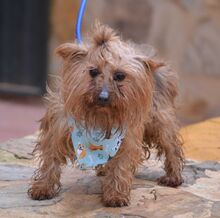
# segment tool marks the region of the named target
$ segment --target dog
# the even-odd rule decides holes
[[[47,112],[41,120],[39,137],[34,152],[37,152],[40,160],[39,168],[35,173],[28,193],[31,198],[36,200],[51,199],[59,192],[61,185],[60,180],[61,166],[66,164],[68,159],[75,161],[76,155],[71,138],[71,128],[68,122],[69,117],[73,117],[75,123],[81,123],[87,129],[99,128],[106,139],[110,137],[112,128],[119,132],[124,132],[123,139],[119,140],[121,144],[115,156],[109,158],[106,164],[97,166],[97,175],[104,175],[102,186],[103,195],[101,200],[105,206],[114,207],[128,206],[130,202],[130,194],[133,176],[139,165],[145,160],[150,148],[156,148],[158,157],[165,155],[164,167],[166,174],[157,180],[159,184],[174,187],[181,185],[183,181],[181,174],[184,161],[184,157],[182,149],[182,142],[179,136],[179,125],[176,117],[175,100],[178,93],[177,82],[177,74],[167,64],[147,55],[134,44],[122,40],[114,30],[102,24],[96,24],[86,43],[64,43],[56,49],[56,53],[62,58],[63,64],[55,89],[48,88],[46,97],[47,103]]]

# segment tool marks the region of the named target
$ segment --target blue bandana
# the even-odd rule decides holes
[[[70,127],[72,128],[71,137],[77,160],[76,161],[77,166],[82,170],[94,168],[100,164],[104,164],[113,157],[114,157],[119,149],[119,148],[124,137],[124,133],[119,132],[114,129],[111,130],[111,134],[109,139],[106,139],[105,136],[102,131],[98,130],[91,130],[89,131],[85,129],[82,125],[76,125],[75,121],[72,119],[70,119],[69,122]]]

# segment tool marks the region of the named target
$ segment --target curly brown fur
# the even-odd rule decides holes
[[[70,139],[70,130],[68,126],[68,118],[72,115],[77,122],[83,122],[88,129],[96,127],[101,128],[106,136],[114,126],[119,130],[123,130],[126,125],[127,132],[118,152],[104,167],[98,167],[98,175],[105,175],[103,183],[103,202],[105,206],[119,207],[128,205],[130,201],[130,192],[134,172],[144,159],[150,147],[155,146],[158,150],[158,156],[165,154],[165,167],[166,175],[159,180],[160,184],[175,186],[182,184],[181,174],[183,159],[183,155],[178,134],[178,128],[175,114],[174,99],[177,94],[177,81],[175,72],[171,70],[165,64],[149,58],[132,44],[122,41],[113,30],[108,27],[98,24],[87,44],[66,43],[57,48],[57,52],[64,60],[63,66],[58,83],[54,91],[49,90],[47,95],[48,105],[47,111],[41,122],[40,133],[35,152],[39,152],[40,166],[33,178],[32,186],[28,192],[31,197],[39,200],[51,198],[57,194],[60,188],[60,182],[61,166],[66,164],[66,158],[74,160],[74,152]],[[98,98],[103,87],[107,87],[110,98],[106,105],[101,105]],[[115,78],[116,72],[121,72],[125,76],[121,79]],[[95,69],[99,72],[93,78],[90,74],[91,69]]]

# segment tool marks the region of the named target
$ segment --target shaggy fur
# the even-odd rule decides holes
[[[105,175],[102,188],[104,205],[114,207],[128,206],[130,199],[130,193],[133,175],[139,165],[146,157],[146,153],[149,153],[149,148],[156,147],[158,151],[158,156],[165,155],[165,167],[166,175],[159,179],[159,184],[175,187],[183,182],[181,175],[183,160],[183,155],[181,147],[181,142],[178,136],[178,127],[175,112],[174,100],[177,94],[177,80],[176,73],[165,64],[149,58],[132,44],[122,41],[111,28],[97,24],[87,44],[66,43],[57,48],[56,52],[63,58],[63,65],[60,77],[54,90],[48,89],[47,100],[47,111],[41,122],[39,138],[35,150],[39,155],[40,165],[34,176],[31,187],[28,192],[30,197],[38,200],[49,199],[55,196],[60,189],[60,182],[61,166],[66,164],[68,158],[74,161],[74,152],[70,138],[70,130],[67,123],[68,117],[73,116],[77,122],[84,122],[87,128],[100,127],[107,136],[113,126],[121,130],[126,126],[127,130],[125,137],[116,156],[105,165],[97,169],[97,175]],[[98,96],[104,86],[109,88],[110,100],[105,106],[98,104]],[[116,72],[123,72],[125,79],[118,81],[113,79]],[[98,74],[93,79],[89,73],[91,69],[98,69]]]

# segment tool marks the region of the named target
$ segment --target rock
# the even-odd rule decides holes
[[[24,166],[16,164],[0,164],[0,173],[1,171],[0,177],[0,181],[9,181],[22,180],[26,180],[30,179],[33,173],[33,168],[26,166]]]
[[[22,159],[18,158],[20,153],[19,148],[22,144],[23,139],[26,146],[23,146],[22,156],[27,157],[31,146],[33,149],[33,143],[35,136],[22,139],[19,139],[17,144],[16,140],[10,143],[10,153],[6,151],[7,145],[2,144],[0,150],[0,217],[8,218],[17,217],[28,217],[44,218],[55,217],[97,218],[101,217],[112,218],[138,218],[149,217],[184,218],[201,217],[208,218],[220,218],[220,162],[214,161],[203,161],[187,160],[183,172],[184,184],[177,188],[170,188],[157,185],[157,179],[164,174],[163,165],[163,158],[160,162],[155,159],[154,155],[141,166],[135,176],[131,192],[131,203],[128,207],[120,208],[107,208],[102,206],[101,199],[101,177],[96,177],[94,171],[90,170],[85,172],[74,168],[69,163],[63,170],[61,181],[62,187],[59,195],[50,200],[38,201],[31,200],[27,195],[27,190],[29,186],[30,178],[36,167],[32,159]],[[190,134],[198,133],[196,126],[190,129]],[[208,129],[210,130],[212,125],[219,123],[211,121]],[[217,132],[212,132],[213,139]]]
[[[147,43],[153,46],[157,51],[158,55],[170,63],[180,76],[180,88],[179,109],[178,114],[182,121],[186,124],[197,122],[215,116],[219,116],[220,104],[218,93],[219,93],[220,73],[219,67],[220,47],[220,42],[219,38],[220,32],[220,0],[165,0],[138,0],[134,1],[130,0],[102,0],[104,1],[94,0],[88,4],[84,19],[84,34],[86,35],[90,28],[92,22],[97,19],[104,23],[111,25],[114,28],[126,39],[131,40],[139,44]]]
[[[150,44],[157,50],[158,55],[170,63],[175,70],[177,70],[180,76],[180,89],[179,108],[178,115],[185,124],[197,122],[215,116],[219,116],[220,104],[218,93],[219,93],[220,73],[219,67],[220,47],[220,42],[219,38],[220,32],[220,1],[218,0],[153,0],[101,0],[88,1],[83,21],[83,39],[87,37],[93,23],[98,20],[115,28],[124,39],[133,41],[139,44]],[[58,71],[60,65],[60,61],[55,55],[53,51],[59,45],[64,42],[73,41],[76,17],[79,6],[79,1],[66,0],[62,2],[58,0],[52,0],[50,44],[49,73],[53,74]]]
[[[220,54],[220,45],[219,41],[220,29],[220,5],[219,0],[196,0],[192,1],[180,0],[166,0],[168,1],[159,0],[155,1],[151,0],[139,0],[135,1],[129,0],[105,0],[101,1],[96,0],[88,3],[84,19],[84,30],[85,34],[91,27],[91,23],[97,19],[104,23],[111,25],[115,29],[119,30],[125,39],[133,40],[137,43],[149,43],[158,49],[159,54],[164,56],[175,65],[181,74],[189,73],[190,74],[203,74],[220,76],[218,58]]]
[[[0,145],[0,149],[4,151],[7,151],[15,155],[17,158],[22,159],[31,159],[33,158],[33,154],[32,154],[34,147],[36,143],[36,138],[37,134],[29,136],[27,136],[21,139],[12,140],[6,141],[8,142],[2,143]]]

